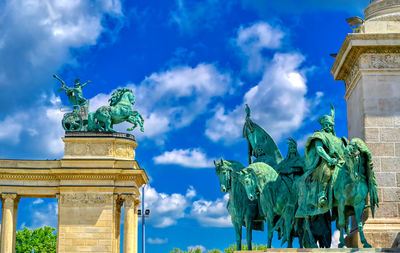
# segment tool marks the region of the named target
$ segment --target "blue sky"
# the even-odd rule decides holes
[[[247,163],[247,144],[241,137],[241,129],[245,118],[244,103],[250,104],[253,119],[267,130],[276,141],[282,153],[287,153],[285,138],[291,136],[297,140],[302,149],[308,136],[319,127],[316,117],[329,112],[329,102],[336,106],[336,131],[339,136],[347,135],[346,112],[343,83],[334,81],[329,72],[334,60],[328,54],[337,53],[346,36],[351,30],[345,19],[352,16],[361,16],[369,1],[331,0],[288,0],[272,1],[250,0],[169,0],[124,1],[116,0],[90,1],[69,0],[61,1],[5,1],[0,2],[0,129],[0,158],[15,159],[58,159],[62,157],[63,150],[60,106],[69,104],[65,95],[57,92],[59,84],[51,75],[55,72],[71,85],[75,78],[93,81],[84,88],[84,96],[90,100],[91,111],[105,104],[111,92],[118,87],[132,88],[136,96],[136,108],[145,118],[145,133],[134,131],[139,143],[136,153],[140,166],[145,168],[151,180],[147,190],[147,204],[152,213],[147,226],[147,252],[167,252],[174,247],[185,249],[192,246],[222,249],[235,242],[234,232],[225,208],[227,197],[219,191],[219,185],[211,160],[222,158]],[[57,205],[55,200],[22,199],[18,215],[18,229],[24,226],[35,228],[44,225],[56,226]],[[266,233],[254,232],[254,243],[266,243]],[[127,127],[122,124],[116,128],[122,131]],[[274,240],[274,247],[281,244]]]

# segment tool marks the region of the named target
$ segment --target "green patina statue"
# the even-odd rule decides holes
[[[247,139],[249,151],[248,155],[249,165],[245,167],[241,165],[229,170],[231,178],[233,172],[244,189],[230,195],[240,200],[244,197],[237,195],[245,194],[250,202],[246,204],[252,206],[255,201],[258,209],[246,209],[250,217],[263,217],[267,223],[268,233],[267,247],[271,247],[273,232],[277,231],[282,243],[288,242],[288,247],[292,247],[293,238],[298,236],[300,246],[305,248],[318,247],[330,248],[331,242],[331,222],[336,220],[336,225],[340,232],[340,240],[339,247],[344,247],[344,232],[348,232],[350,216],[355,215],[361,241],[365,247],[371,247],[366,240],[363,233],[362,214],[366,206],[366,200],[369,193],[370,206],[373,216],[376,207],[379,202],[371,155],[366,144],[360,138],[354,138],[350,142],[344,137],[340,138],[336,136],[334,128],[335,124],[335,110],[331,104],[331,114],[320,117],[318,121],[321,125],[321,130],[315,132],[307,141],[305,148],[305,158],[299,154],[296,141],[292,137],[288,139],[288,152],[284,160],[277,146],[268,133],[250,119],[250,109],[246,104],[246,118],[243,130],[243,137]],[[228,206],[228,210],[231,215],[237,213],[237,205]],[[217,174],[221,177],[221,163],[216,163]],[[230,160],[228,164],[241,164]],[[241,209],[245,203],[241,202]],[[252,156],[256,158],[253,162]]]
[[[73,88],[67,87],[61,78],[54,74],[53,77],[57,79],[62,83],[62,87],[58,91],[64,90],[71,105],[69,108],[73,108],[69,112],[65,113],[62,122],[63,128],[67,131],[80,131],[85,130],[91,132],[115,132],[112,126],[126,121],[134,125],[126,130],[128,131],[132,131],[139,125],[142,132],[144,131],[144,120],[140,113],[131,109],[135,102],[135,97],[131,89],[121,88],[113,92],[109,101],[110,105],[100,107],[94,112],[89,112],[89,101],[83,97],[82,88],[87,85],[90,81],[81,84],[77,78]],[[68,108],[63,106],[62,111]]]

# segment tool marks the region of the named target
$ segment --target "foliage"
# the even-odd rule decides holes
[[[183,251],[175,247],[173,251],[170,251],[170,253],[201,253],[201,250],[199,249],[194,249],[187,251]],[[232,253],[237,250],[237,246],[235,245],[230,245],[229,248],[224,249],[224,253]],[[267,248],[266,246],[261,244],[259,245],[255,244],[251,244],[253,245],[253,251],[258,250],[266,250]],[[207,251],[207,253],[222,253],[220,250],[214,249],[212,250]],[[246,245],[242,245],[242,250],[248,250],[248,246]]]
[[[261,244],[259,245],[253,243],[252,246],[252,251],[259,250],[266,250],[267,248],[266,246]],[[230,245],[229,248],[224,249],[224,253],[232,253],[237,250],[237,246],[235,245]],[[242,250],[248,250],[248,246],[246,245],[242,245]]]
[[[44,227],[32,230],[28,229],[29,228],[24,227],[22,231],[17,231],[16,236],[16,253],[36,252],[39,253],[56,253],[57,237],[55,233],[56,229],[51,227],[44,226]]]

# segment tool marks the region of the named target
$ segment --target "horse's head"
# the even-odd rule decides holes
[[[238,172],[235,173],[237,173],[239,182],[243,185],[246,191],[247,197],[252,201],[256,199],[257,199],[257,186],[256,181],[254,176],[249,169],[246,168]]]
[[[357,180],[359,177],[359,173],[360,173],[359,169],[361,161],[361,153],[359,148],[356,142],[350,142],[347,146],[343,146],[344,150],[344,157],[343,157],[348,168],[350,173],[349,172],[350,176],[353,180]]]
[[[135,103],[135,97],[132,90],[127,88],[120,88],[118,89],[112,93],[110,100],[109,98],[110,106],[115,106],[118,104],[127,104],[134,105]]]
[[[217,162],[214,159],[215,170],[216,168],[216,174],[218,175],[219,179],[221,192],[225,193],[231,189],[231,178],[233,170],[230,163],[221,159],[221,160]]]

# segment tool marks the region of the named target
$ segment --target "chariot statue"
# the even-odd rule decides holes
[[[62,124],[65,131],[83,131],[81,130],[92,132],[117,132],[113,128],[114,125],[124,122],[128,122],[133,125],[125,130],[132,131],[138,126],[140,126],[140,131],[144,132],[144,120],[141,114],[137,111],[132,109],[132,106],[135,105],[135,97],[132,90],[127,88],[119,88],[113,92],[110,99],[108,100],[109,104],[108,106],[102,106],[93,112],[89,112],[89,100],[83,97],[82,88],[92,81],[88,81],[82,84],[81,85],[80,79],[76,79],[73,87],[68,87],[61,78],[54,74],[53,77],[61,82],[62,86],[58,91],[64,90],[71,105],[62,107],[61,110],[66,112],[63,117]]]

